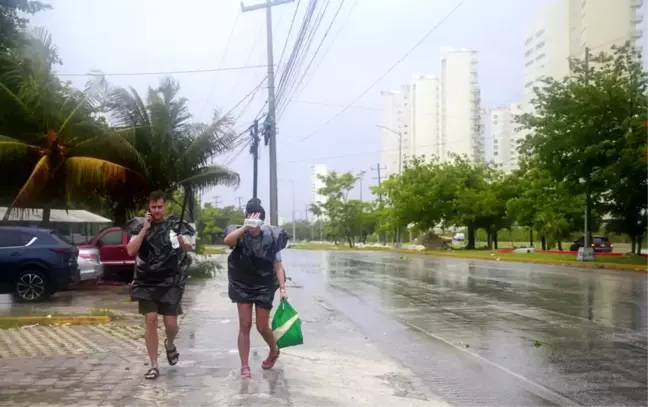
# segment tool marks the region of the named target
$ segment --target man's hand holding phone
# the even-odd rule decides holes
[[[151,226],[152,222],[152,215],[149,213],[151,212],[146,212],[144,220],[143,229],[148,231]]]

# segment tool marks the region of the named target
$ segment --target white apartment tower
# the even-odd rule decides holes
[[[512,171],[518,167],[519,154],[517,150],[520,141],[517,130],[516,116],[522,113],[521,104],[511,104],[510,106],[495,108],[490,110],[489,119],[489,125],[492,138],[492,161],[495,166],[506,171]]]
[[[383,174],[380,174],[385,178],[393,174],[398,174],[401,168],[403,168],[411,145],[410,122],[410,99],[411,85],[403,85],[400,89],[396,90],[380,92],[383,97],[383,112],[384,117],[382,127],[383,148],[381,154],[381,163]],[[399,152],[402,153],[399,161]]]
[[[402,86],[397,90],[381,92],[384,104],[384,116],[382,128],[383,148],[381,155],[381,163],[385,177],[399,173],[399,169],[404,169],[409,161],[414,157],[429,159],[440,156],[439,123],[439,80],[436,76],[414,74],[411,84]],[[399,162],[399,151],[401,155]]]
[[[645,39],[645,19],[642,10],[645,0],[550,0],[549,4],[535,19],[528,29],[525,41],[525,71],[524,78],[525,96],[524,101],[526,106],[534,96],[533,87],[539,85],[539,79],[543,77],[561,78],[569,74],[569,57],[583,58],[586,47],[590,48],[592,54],[609,51],[613,45],[620,45],[629,40],[642,50]],[[526,111],[531,107],[525,106]]]
[[[413,78],[411,88],[410,129],[411,127],[411,143],[410,148],[406,153],[408,157],[420,157],[429,160],[435,157],[439,158],[441,154],[440,131],[440,104],[439,81],[437,77],[430,75],[422,75],[416,74]]]
[[[327,167],[321,164],[315,164],[310,168],[312,169],[311,182],[311,200],[312,204],[321,204],[325,202],[325,197],[321,194],[319,192],[320,189],[325,186],[324,181],[320,179],[320,176],[324,177],[328,174]]]
[[[481,129],[480,104],[480,91],[478,79],[476,52],[472,50],[444,47],[441,51],[440,100],[440,158],[444,161],[450,158],[451,154],[464,155],[473,161],[484,161],[484,142]]]

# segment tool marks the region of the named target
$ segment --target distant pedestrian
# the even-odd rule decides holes
[[[138,301],[139,313],[144,315],[145,327],[145,342],[151,364],[145,375],[145,379],[154,380],[159,377],[158,354],[158,315],[162,315],[166,333],[165,348],[168,363],[172,366],[178,363],[179,357],[174,341],[178,332],[177,317],[182,314],[181,300],[184,290],[190,258],[187,252],[194,247],[193,236],[195,232],[187,223],[180,224],[173,217],[165,218],[166,201],[165,194],[161,191],[154,191],[148,198],[148,208],[144,218],[136,218],[125,227],[131,236],[127,249],[129,256],[137,255],[134,277],[131,287],[131,298]]]
[[[262,369],[271,369],[281,354],[276,344],[270,324],[270,314],[275,293],[279,287],[281,298],[287,298],[285,271],[282,264],[280,252],[287,244],[288,236],[282,228],[264,225],[265,211],[258,199],[254,198],[247,203],[245,225],[228,233],[223,242],[233,249],[228,258],[229,298],[237,304],[239,319],[238,348],[241,362],[241,378],[251,378],[249,362],[250,344],[250,333],[252,325],[252,309],[256,311],[256,327],[269,347],[269,355],[262,364]]]

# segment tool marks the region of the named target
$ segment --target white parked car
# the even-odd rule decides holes
[[[98,249],[94,248],[79,248],[78,263],[80,274],[80,281],[97,280],[103,277],[104,271],[104,266],[100,262]]]

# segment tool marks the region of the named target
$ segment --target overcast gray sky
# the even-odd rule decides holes
[[[279,211],[284,220],[290,220],[292,208],[292,185],[294,181],[297,218],[303,218],[304,207],[310,202],[310,164],[324,164],[336,171],[367,171],[363,183],[365,200],[370,197],[368,187],[375,184],[370,168],[378,163],[382,132],[374,125],[382,123],[380,91],[408,83],[413,73],[439,74],[439,47],[446,46],[472,48],[478,52],[480,81],[483,107],[488,108],[519,101],[522,97],[523,47],[525,27],[547,0],[468,0],[419,47],[354,105],[327,125],[323,126],[346,105],[355,99],[458,4],[460,0],[346,0],[305,80],[302,90],[294,95],[278,119]],[[238,0],[50,0],[53,10],[40,13],[32,20],[33,24],[47,28],[52,34],[64,64],[59,70],[61,74],[83,74],[100,69],[105,74],[194,70],[261,65],[266,64],[265,13],[261,11],[241,13]],[[264,79],[267,69],[261,68],[173,75],[180,83],[196,120],[206,120],[215,108],[227,112]],[[239,190],[217,188],[206,194],[205,200],[219,195],[221,205],[238,204],[235,197],[242,196],[244,203],[252,194],[252,160],[247,150],[238,156],[217,157],[219,163],[227,163],[242,175]],[[275,64],[279,60],[297,2],[273,7]],[[244,103],[233,113],[241,116],[236,127],[243,131],[260,110],[266,99],[265,83],[250,104]],[[115,85],[132,86],[141,92],[156,84],[163,75],[108,76],[108,80]],[[264,146],[261,151],[259,195],[268,211],[268,154]],[[320,42],[341,0],[331,0],[306,62]],[[301,0],[296,25],[301,22],[308,1]],[[88,77],[72,76],[68,78],[81,88]],[[289,53],[298,27],[294,27],[288,46]],[[251,0],[245,4],[259,3],[264,0]],[[323,52],[330,47],[323,61]]]

